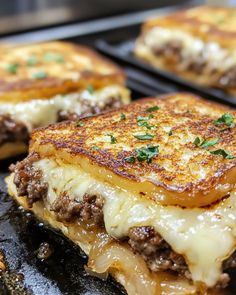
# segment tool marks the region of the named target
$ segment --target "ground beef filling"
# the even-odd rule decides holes
[[[14,183],[16,186],[18,196],[22,196],[26,197],[27,203],[30,209],[32,207],[33,203],[46,197],[48,189],[48,184],[42,181],[42,173],[40,170],[33,168],[33,162],[38,160],[38,154],[34,153],[28,156],[27,158],[20,162],[15,165],[10,165],[10,170],[15,173],[14,178]]]
[[[62,193],[54,202],[51,208],[51,210],[55,212],[56,216],[59,221],[63,221],[72,222],[76,218],[82,219],[83,221],[87,221],[92,220],[95,224],[99,225],[103,225],[103,212],[102,210],[104,202],[103,198],[99,196],[93,195],[89,195],[85,194],[82,201],[78,201],[71,199],[67,193]]]
[[[112,96],[108,98],[105,102],[99,105],[99,104],[92,106],[90,101],[86,100],[81,101],[83,111],[82,111],[81,115],[76,114],[78,113],[62,110],[58,112],[58,117],[57,121],[59,122],[67,120],[76,120],[82,117],[93,115],[100,113],[103,111],[109,110],[120,107],[123,105],[122,100],[120,95],[116,95],[118,96]]]
[[[28,142],[29,136],[27,128],[24,124],[13,119],[7,114],[3,114],[5,115],[0,115],[0,145],[2,145],[7,142]]]
[[[183,71],[184,70],[189,70],[199,74],[202,73],[207,65],[207,61],[204,57],[203,52],[202,53],[197,55],[198,56],[193,56],[187,57],[182,55],[183,47],[182,41],[174,40],[168,42],[164,45],[157,45],[152,48],[152,52],[157,56],[161,55],[165,57],[167,61],[170,65],[178,65],[179,70]]]
[[[181,41],[177,40],[172,40],[174,41],[170,41],[163,45],[156,45],[151,48],[154,55],[159,56],[161,55],[165,57],[167,61],[170,65],[174,65],[178,64],[178,67],[180,71],[187,70],[194,71],[195,73],[200,74],[204,71],[207,66],[207,60],[204,56],[204,52],[199,53],[198,55],[194,56],[187,57],[182,55],[183,45]],[[218,81],[216,81],[216,85],[226,87],[236,87],[236,67],[233,66],[220,76]],[[216,71],[212,70],[212,74]]]
[[[179,275],[184,276],[188,279],[191,279],[191,274],[183,256],[175,252],[171,249],[170,245],[166,243],[160,235],[155,231],[153,227],[147,226],[141,227],[135,227],[130,229],[128,235],[129,239],[128,242],[135,253],[140,254],[147,264],[150,269],[155,272],[160,271],[170,270],[178,273]],[[236,251],[232,256],[227,259],[223,264],[223,270],[236,267]],[[222,273],[217,285],[218,287],[223,288],[227,287],[230,280],[230,276],[226,273]]]
[[[161,271],[169,269],[175,271],[184,276],[188,278],[192,278],[191,277],[190,273],[184,259],[182,255],[175,253],[159,234],[155,232],[154,228],[149,226],[142,227],[134,227],[129,230],[129,240],[128,242],[133,250],[141,255],[146,262],[149,268],[154,272]]]

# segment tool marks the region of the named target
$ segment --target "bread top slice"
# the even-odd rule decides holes
[[[235,51],[236,41],[236,8],[234,7],[203,6],[178,11],[166,16],[158,17],[151,19],[146,22],[143,27],[144,32],[155,26],[159,26],[182,31],[186,32],[192,35],[200,38],[206,42],[214,42],[218,43],[229,50]]]
[[[0,101],[22,102],[37,98],[44,99],[50,98],[58,94],[65,94],[87,88],[90,84],[95,88],[103,87],[109,84],[115,84],[124,85],[125,81],[125,76],[122,70],[114,64],[93,51],[86,47],[64,42],[50,42],[44,43],[16,46],[2,46],[0,49],[0,57],[1,61],[0,70]]]
[[[235,185],[236,179],[236,128],[234,124],[236,112],[228,107],[204,100],[191,94],[179,93],[159,97],[143,99],[116,110],[91,117],[85,118],[76,123],[68,122],[52,125],[47,128],[39,129],[33,132],[30,148],[30,152],[38,152],[41,158],[53,158],[61,164],[65,163],[75,165],[91,174],[96,178],[124,190],[128,190],[142,198],[148,198],[158,203],[172,205],[178,205],[186,207],[197,207],[210,205],[228,195]]]

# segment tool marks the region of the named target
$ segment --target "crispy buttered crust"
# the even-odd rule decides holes
[[[205,41],[210,42],[210,41],[218,43],[229,50],[235,50],[236,44],[236,8],[234,7],[201,6],[194,8],[188,9],[176,12],[167,16],[160,17],[151,19],[146,22],[143,26],[143,30],[144,32],[148,30],[153,27],[158,26],[169,28],[173,28],[190,33],[192,35],[200,38]]]
[[[144,99],[126,106],[114,111],[83,119],[84,126],[76,127],[75,123],[68,122],[39,129],[33,132],[30,151],[39,153],[42,158],[55,157],[57,161],[62,161],[77,165],[98,179],[131,191],[143,198],[151,198],[155,202],[185,206],[201,206],[208,205],[222,198],[232,190],[236,180],[236,159],[225,159],[219,155],[211,154],[210,151],[222,149],[231,155],[236,155],[236,128],[229,128],[222,132],[223,126],[215,126],[214,121],[229,111],[235,118],[236,112],[227,107],[205,101],[191,94],[180,93],[154,98]],[[150,145],[159,147],[159,154],[153,158],[151,163],[135,161],[135,163],[128,163],[126,159],[131,156],[136,158],[136,149],[145,148]],[[201,139],[212,140],[218,138],[219,142],[207,149],[201,148],[193,143],[197,136]],[[155,126],[155,130],[137,125],[138,116],[146,117],[151,114],[154,116],[148,120],[148,125]],[[153,135],[153,139],[145,140],[138,139],[133,136],[146,133]],[[147,112],[147,108],[156,106],[160,108],[151,113]],[[121,112],[126,116],[126,120],[121,120]],[[116,142],[111,144],[111,135],[115,138]],[[168,134],[171,129],[172,135]]]
[[[64,94],[86,88],[91,84],[95,88],[102,87],[111,84],[117,84],[124,85],[125,81],[125,77],[123,71],[117,66],[93,51],[86,47],[64,42],[50,42],[37,44],[18,46],[2,46],[0,49],[0,57],[1,61],[0,70],[0,101],[5,101],[20,102],[38,98],[49,98],[59,93]]]

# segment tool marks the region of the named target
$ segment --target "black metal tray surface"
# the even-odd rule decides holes
[[[225,92],[214,88],[209,88],[200,86],[183,79],[174,74],[153,67],[135,57],[133,53],[134,46],[136,35],[132,38],[120,40],[120,42],[110,35],[110,38],[97,40],[96,45],[97,49],[108,56],[118,61],[126,64],[135,68],[143,71],[144,75],[147,74],[152,76],[153,81],[143,81],[143,84],[153,89],[158,89],[160,81],[168,85],[172,84],[172,87],[176,87],[178,90],[182,90],[193,92],[202,96],[209,99],[215,100],[222,103],[228,104],[232,106],[236,106],[236,98],[226,94]],[[137,25],[136,30],[137,32],[138,30]],[[134,28],[131,29],[134,31]],[[129,28],[126,29],[129,30]]]

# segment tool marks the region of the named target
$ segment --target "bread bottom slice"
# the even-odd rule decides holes
[[[28,145],[22,142],[10,142],[6,143],[1,146],[0,147],[0,160],[1,160],[16,156],[24,153],[27,152],[28,148]]]
[[[24,209],[32,211],[37,218],[55,229],[60,231],[68,238],[82,249],[88,257],[88,264],[86,268],[89,273],[103,279],[109,274],[119,283],[123,286],[129,295],[141,295],[145,294],[152,295],[165,295],[173,294],[178,295],[197,294],[201,294],[190,282],[185,279],[166,272],[161,272],[155,273],[150,271],[141,256],[133,253],[127,242],[120,242],[110,237],[105,231],[105,229],[94,224],[84,224],[77,220],[72,223],[61,222],[57,220],[54,212],[48,210],[42,201],[35,202],[33,207],[29,208],[26,201],[26,198],[17,196],[16,188],[13,182],[13,174],[5,179],[8,185],[8,192]],[[209,291],[203,290],[202,294],[221,294],[216,290]]]

